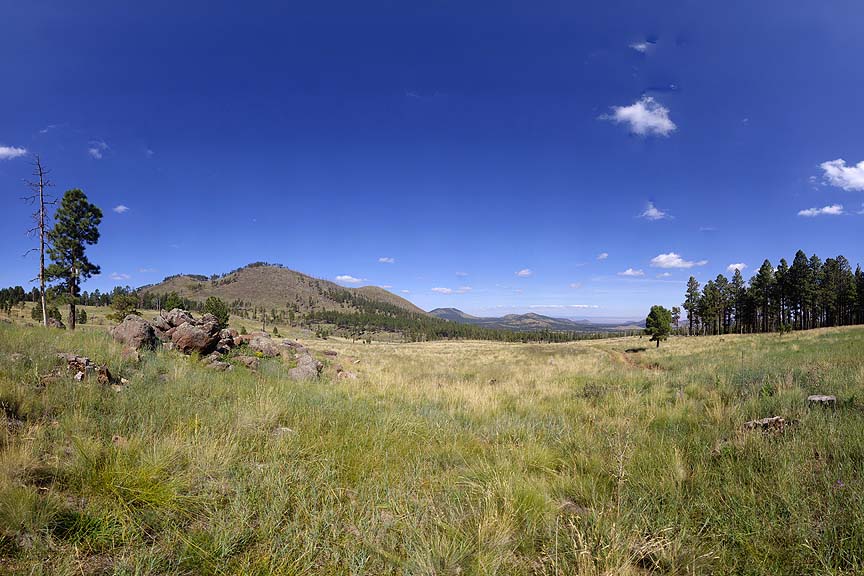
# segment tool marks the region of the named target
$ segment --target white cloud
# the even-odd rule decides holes
[[[151,149],[147,148],[145,151],[145,155],[149,158],[151,158],[155,155],[155,151]]]
[[[650,265],[653,267],[668,269],[688,269],[697,266],[702,266],[707,264],[708,260],[692,261],[684,260],[681,256],[673,252],[662,254],[655,257],[651,260]]]
[[[671,219],[672,217],[669,213],[662,209],[656,207],[653,202],[649,201],[644,211],[638,216],[651,221],[655,221],[665,219]]]
[[[606,252],[601,252],[603,253],[598,254],[596,258],[598,261],[602,261],[607,259],[609,256],[610,255]]]
[[[841,159],[823,162],[820,166],[824,172],[823,177],[830,185],[838,187],[848,191],[864,191],[864,161],[859,162],[856,166],[847,166],[845,160]]]
[[[140,273],[153,273],[157,272],[157,269],[153,268],[139,268],[138,271]]]
[[[570,283],[569,286],[572,289],[578,289],[582,287],[582,283],[580,282],[572,282],[574,283]]]
[[[391,257],[379,257],[377,262],[382,263],[391,264],[395,263],[395,258]]]
[[[527,268],[519,270],[514,274],[517,276],[523,278],[531,277],[534,274],[532,270],[528,268]]]
[[[632,277],[639,277],[644,276],[644,271],[640,269],[636,270],[632,268],[628,268],[627,270],[618,273],[619,276]]]
[[[392,287],[392,285],[382,285],[379,287],[386,289],[391,289]]]
[[[631,132],[640,135],[654,135],[667,136],[676,130],[677,126],[669,117],[669,110],[657,102],[653,97],[645,96],[630,106],[612,106],[612,115],[603,115],[599,119],[608,120],[619,124],[624,123],[628,124]]]
[[[409,294],[411,293],[410,290],[404,289],[399,291],[404,294]]]
[[[821,208],[815,207],[798,211],[798,216],[809,217],[814,217],[822,215],[844,215],[843,206],[838,204],[834,204],[832,205],[828,205]]]
[[[748,267],[747,264],[743,263],[732,263],[727,266],[727,271],[731,273],[735,273],[733,272],[737,270],[742,271]]]
[[[122,214],[130,210],[129,209],[128,207],[122,204],[116,206],[112,209],[115,213]]]
[[[130,279],[131,278],[130,274],[113,272],[110,276],[111,279],[117,281],[125,281]]]
[[[339,275],[335,277],[336,281],[346,283],[353,284],[360,283],[366,280],[362,278],[357,278],[350,275]]]
[[[103,153],[110,148],[105,141],[90,141],[90,148],[88,148],[88,154],[93,158],[98,160],[103,158]]]
[[[635,42],[637,43],[630,44],[629,47],[634,50],[641,53],[645,53],[650,49],[651,44],[647,42]]]
[[[462,286],[456,289],[444,287],[435,287],[431,289],[434,292],[441,294],[449,295],[454,294],[464,294],[468,292],[472,291],[473,288],[469,286]]]
[[[467,277],[469,274],[466,272],[459,271],[454,274],[458,277]]]
[[[669,272],[664,272],[656,275],[657,278],[666,278],[671,276],[672,274]]]
[[[0,146],[0,160],[8,160],[27,155],[27,150],[25,148],[10,146]]]

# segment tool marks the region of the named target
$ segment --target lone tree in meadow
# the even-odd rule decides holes
[[[645,333],[651,336],[651,341],[655,341],[659,347],[661,340],[667,339],[671,331],[672,316],[671,311],[660,305],[654,305],[651,309],[649,314],[646,319],[646,326]]]
[[[99,266],[92,264],[85,254],[86,246],[95,244],[100,236],[98,228],[102,218],[102,210],[89,202],[85,194],[80,189],[72,189],[65,193],[55,215],[55,224],[47,235],[49,242],[48,253],[53,263],[46,269],[46,275],[52,280],[60,280],[60,289],[64,292],[70,307],[69,321],[70,329],[74,330],[76,323],[76,305],[80,290],[80,282],[100,272]]]

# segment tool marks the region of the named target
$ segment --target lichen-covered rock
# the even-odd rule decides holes
[[[265,332],[266,337],[261,335],[256,334],[249,340],[248,345],[251,349],[262,354],[262,355],[270,357],[275,357],[281,354],[279,347],[273,341]]]
[[[156,337],[153,327],[145,320],[139,316],[131,314],[125,317],[122,323],[112,328],[110,332],[114,339],[135,350],[148,349],[152,349],[155,347]]]
[[[256,370],[259,368],[260,362],[258,358],[254,356],[243,355],[235,357],[236,361],[245,366],[251,370]]]

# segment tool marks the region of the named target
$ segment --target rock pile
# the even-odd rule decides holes
[[[239,345],[246,345],[255,355],[237,356],[234,360],[252,370],[258,370],[260,357],[278,357],[284,354],[296,360],[296,366],[288,371],[288,377],[297,380],[317,378],[323,369],[323,364],[315,359],[307,348],[295,341],[284,341],[280,347],[267,332],[256,332],[242,335],[232,329],[220,329],[217,317],[207,313],[197,320],[187,311],[177,308],[168,312],[162,311],[151,323],[136,315],[128,315],[121,324],[111,329],[111,333],[115,339],[123,343],[131,350],[152,349],[160,341],[164,348],[176,349],[186,354],[198,353],[207,367],[222,371],[232,370],[233,366],[224,360],[224,356]],[[328,350],[327,355],[336,355]]]
[[[70,372],[75,372],[74,379],[79,382],[90,378],[95,375],[98,383],[105,385],[112,384],[116,384],[120,381],[111,374],[106,365],[95,365],[89,358],[70,353],[60,353],[56,356],[66,362],[67,368]]]
[[[788,428],[792,426],[795,422],[779,416],[775,416],[749,421],[742,426],[747,430],[758,430],[769,433],[783,433]]]

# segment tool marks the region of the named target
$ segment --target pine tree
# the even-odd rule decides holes
[[[82,190],[74,189],[66,192],[55,215],[55,224],[47,235],[50,245],[47,251],[53,263],[46,269],[46,274],[52,281],[61,280],[60,287],[65,293],[70,307],[70,329],[75,330],[76,302],[79,295],[80,282],[100,272],[99,266],[92,264],[86,256],[86,245],[92,245],[99,241],[99,227],[102,217],[101,210],[89,202]]]
[[[45,327],[49,318],[46,299],[46,286],[47,278],[45,262],[46,242],[46,231],[47,215],[46,206],[56,204],[55,200],[48,200],[49,196],[46,193],[46,189],[54,185],[47,178],[48,170],[42,166],[40,157],[36,155],[34,162],[34,170],[33,175],[37,180],[27,182],[27,186],[34,192],[24,200],[30,203],[39,205],[32,215],[35,225],[27,234],[39,236],[39,272],[38,276],[39,284],[39,297],[42,323]]]
[[[688,334],[692,335],[700,299],[699,283],[692,275],[688,281],[685,300],[683,307],[687,312],[689,325]]]
[[[651,336],[650,340],[656,342],[658,348],[661,341],[667,339],[671,331],[672,316],[670,311],[663,306],[655,305],[651,309],[646,319],[646,324],[645,333]]]

